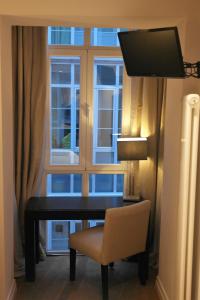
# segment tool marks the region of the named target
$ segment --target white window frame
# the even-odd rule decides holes
[[[115,47],[94,46],[90,46],[90,29],[85,29],[84,38],[85,42],[85,46],[50,45],[49,46],[49,55],[48,72],[49,76],[48,87],[49,101],[47,101],[47,109],[46,107],[48,127],[47,138],[46,161],[45,173],[42,179],[42,193],[46,195],[47,177],[48,174],[75,174],[77,173],[82,175],[82,196],[89,196],[89,174],[124,174],[124,191],[126,189],[127,163],[124,162],[118,165],[111,164],[99,165],[101,164],[93,165],[92,162],[92,142],[93,120],[93,61],[94,57],[121,57],[121,51]],[[79,56],[80,58],[81,69],[80,78],[80,109],[83,113],[80,113],[79,138],[79,146],[80,148],[79,157],[80,165],[50,165],[50,129],[51,107],[49,104],[51,103],[50,96],[50,68],[49,70],[51,56]],[[128,131],[130,124],[130,119],[131,115],[130,108],[131,83],[125,72],[125,67],[124,69],[123,79],[122,110],[122,130]],[[47,235],[51,233],[52,235],[52,227],[53,221],[49,221],[47,224]],[[52,249],[52,240],[47,238],[48,243],[48,249]],[[109,193],[99,193],[95,196],[100,196],[109,195]],[[96,221],[91,221],[92,225],[96,225]],[[110,193],[110,195],[118,195],[117,191],[116,193]],[[51,250],[54,252],[60,252],[57,250]],[[115,177],[115,192],[116,190],[116,182]],[[85,76],[85,74],[90,74],[90,76]],[[58,196],[62,196],[60,192]],[[54,197],[57,194],[53,193]]]
[[[80,109],[86,109],[86,79],[84,75],[86,71],[86,52],[82,50],[74,49],[75,50],[67,49],[59,49],[56,47],[54,48],[50,47],[48,54],[48,66],[49,78],[48,87],[49,91],[48,104],[48,130],[47,132],[48,138],[46,156],[46,160],[45,164],[47,173],[49,174],[57,172],[59,170],[62,174],[64,170],[65,171],[70,171],[72,173],[77,170],[81,171],[85,171],[85,162],[83,158],[85,157],[85,141],[84,137],[86,134],[86,125],[87,119],[85,113],[81,113],[80,116],[79,141],[79,165],[74,164],[68,165],[51,165],[50,162],[51,148],[50,133],[51,127],[50,129],[51,119],[50,121],[51,116],[50,81],[50,69],[51,57],[71,57],[73,56],[80,57],[81,70],[80,75]]]
[[[78,173],[82,175],[82,196],[89,196],[89,174],[124,174],[125,179],[127,175],[127,163],[123,162],[120,164],[102,164],[92,165],[92,143],[93,117],[93,63],[94,57],[122,57],[120,49],[113,47],[91,46],[89,45],[90,35],[90,29],[85,29],[85,46],[49,45],[48,50],[48,72],[49,76],[48,83],[48,87],[49,101],[47,101],[47,120],[48,124],[46,157],[45,168],[45,172],[42,184],[42,193],[46,195],[47,174],[73,174]],[[63,57],[66,56],[80,56],[80,71],[80,110],[83,113],[80,113],[79,143],[80,150],[79,155],[79,165],[50,165],[50,120],[51,116],[50,95],[50,58],[53,56]],[[130,78],[127,76],[124,68],[123,80],[122,105],[122,122],[123,128],[129,128],[130,124],[130,110],[129,112],[130,105],[131,83]]]
[[[103,58],[101,57],[109,58],[116,57],[116,58],[120,57],[121,59],[121,54],[120,50],[110,50],[110,48],[105,51],[105,47],[104,50],[90,50],[88,56],[88,83],[87,87],[88,95],[89,114],[88,119],[89,124],[88,125],[88,142],[87,161],[87,170],[92,171],[113,171],[111,172],[117,171],[121,171],[125,172],[127,169],[127,165],[124,161],[119,164],[99,164],[93,165],[92,161],[93,151],[93,130],[94,118],[93,109],[94,101],[93,88],[94,76],[93,63],[95,58]],[[128,123],[130,127],[130,112],[125,116],[124,112],[126,107],[130,107],[130,90],[131,92],[130,80],[126,74],[124,69],[123,79],[122,102],[122,125],[126,118],[126,124]],[[112,89],[112,87],[109,88]]]

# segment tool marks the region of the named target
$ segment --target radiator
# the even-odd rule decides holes
[[[185,96],[183,100],[182,128],[181,145],[180,183],[179,201],[178,218],[178,233],[177,238],[178,238],[177,267],[177,277],[178,283],[176,300],[192,300],[191,296],[192,290],[192,273],[193,255],[194,233],[195,208],[196,196],[196,187],[197,165],[198,147],[199,125],[200,96],[196,94],[190,94]]]

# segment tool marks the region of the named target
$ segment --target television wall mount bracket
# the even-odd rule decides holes
[[[191,77],[200,78],[200,61],[199,61],[195,63],[184,62],[185,76],[186,78]]]

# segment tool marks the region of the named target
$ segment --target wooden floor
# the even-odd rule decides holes
[[[100,266],[89,258],[82,256],[77,256],[77,274],[75,282],[69,282],[69,256],[50,256],[43,262],[37,265],[37,278],[34,283],[26,282],[24,278],[17,279],[17,294],[15,300],[101,300],[101,289]],[[122,261],[115,263],[114,268],[109,270],[109,300],[158,300],[154,287],[154,279],[152,275],[146,286],[141,286],[137,276],[137,265],[132,262]]]

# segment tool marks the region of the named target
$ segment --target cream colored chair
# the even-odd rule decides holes
[[[137,254],[139,254],[139,277],[142,284],[145,284],[147,279],[148,261],[148,254],[146,250],[146,246],[150,209],[150,200],[146,200],[139,203],[117,208],[111,208],[106,210],[105,222],[104,226],[90,228],[70,235],[70,281],[76,280],[75,279],[76,250],[92,258],[96,261],[101,264],[102,284],[103,299],[108,300],[108,265],[118,260]]]

